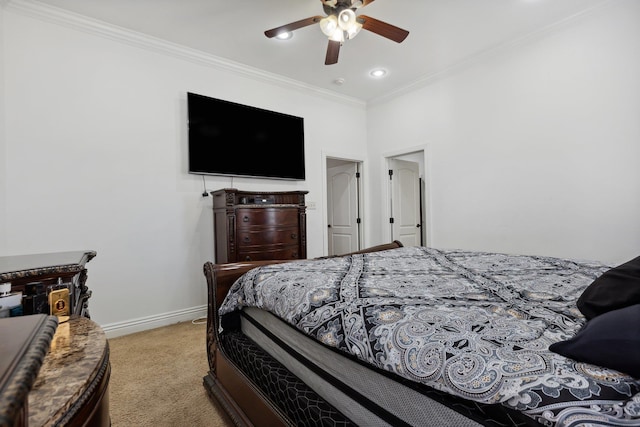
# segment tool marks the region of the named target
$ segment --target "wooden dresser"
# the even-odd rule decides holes
[[[306,216],[305,195],[308,191],[274,192],[262,192],[240,191],[231,187],[212,192],[215,249],[217,263],[279,259],[306,259]]]

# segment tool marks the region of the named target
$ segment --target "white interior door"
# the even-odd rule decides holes
[[[358,164],[353,162],[340,162],[336,161],[330,167],[328,162],[327,172],[328,246],[328,255],[339,255],[359,250],[359,216],[358,205],[359,201],[358,188]]]
[[[422,224],[420,212],[420,178],[419,163],[396,159],[389,159],[390,172],[391,216],[391,228],[392,240],[398,240],[405,246],[419,246],[421,243],[421,228]]]

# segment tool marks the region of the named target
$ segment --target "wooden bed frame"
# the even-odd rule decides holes
[[[251,269],[259,266],[287,262],[292,260],[271,260],[267,261],[242,262],[223,264],[215,264],[211,262],[206,262],[203,269],[207,281],[208,293],[208,308],[206,345],[209,367],[209,371],[203,379],[203,384],[210,397],[220,403],[236,426],[258,426],[262,425],[277,426],[289,426],[293,425],[284,413],[273,404],[255,384],[238,369],[225,352],[223,348],[218,346],[219,332],[218,310],[230,288],[237,278]],[[376,246],[344,255],[373,252],[403,247],[402,243],[397,240],[391,243]]]

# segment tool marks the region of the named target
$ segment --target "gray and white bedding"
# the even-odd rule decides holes
[[[499,404],[522,413],[545,426],[596,425],[620,426],[640,425],[640,381],[618,371],[569,359],[548,350],[551,344],[573,337],[586,322],[575,304],[586,287],[611,267],[600,263],[544,257],[407,247],[386,251],[317,260],[306,260],[260,267],[249,271],[234,284],[219,311],[220,317],[249,306],[263,309],[328,347],[344,353],[376,368],[464,399],[485,404]]]

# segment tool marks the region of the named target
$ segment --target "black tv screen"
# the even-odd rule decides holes
[[[304,122],[303,118],[209,97],[188,92],[188,173],[199,174],[298,180],[305,180],[304,131]]]

